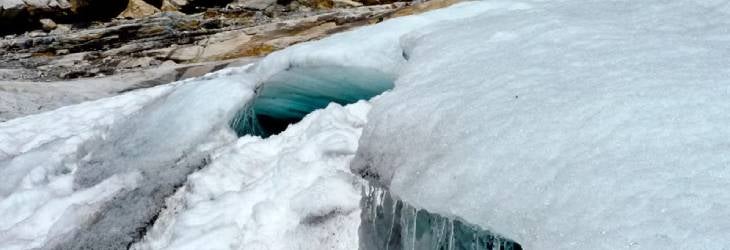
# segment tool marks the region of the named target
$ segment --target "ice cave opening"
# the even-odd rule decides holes
[[[296,123],[312,111],[326,107],[329,103],[333,102],[344,105],[354,103],[360,100],[368,100],[388,90],[393,87],[394,77],[378,70],[358,67],[328,66],[311,66],[307,67],[294,67],[275,74],[257,88],[255,98],[238,113],[231,123],[231,126],[239,136],[252,135],[267,137],[283,131],[291,124]]]

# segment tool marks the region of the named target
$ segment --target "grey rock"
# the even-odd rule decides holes
[[[264,10],[276,4],[276,0],[238,0],[231,4],[230,3],[231,6],[254,10]]]
[[[45,18],[38,21],[41,23],[43,30],[47,31],[51,31],[57,28],[57,24],[51,19]]]

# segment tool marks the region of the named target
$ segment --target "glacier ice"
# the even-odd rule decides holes
[[[526,249],[726,249],[730,244],[730,229],[725,221],[730,215],[730,195],[726,190],[730,182],[729,112],[730,46],[727,29],[730,25],[730,6],[721,1],[521,1],[528,8],[492,10],[471,19],[434,26],[416,36],[406,37],[410,59],[398,76],[394,89],[375,100],[352,167],[354,171],[389,187],[392,194],[411,205],[444,215],[458,217],[520,243]]]
[[[522,250],[521,246],[512,241],[473,225],[463,222],[456,218],[445,217],[431,213],[426,210],[413,207],[402,201],[393,198],[389,191],[385,188],[376,184],[368,184],[363,187],[363,195],[361,203],[362,216],[361,217],[359,249],[368,250],[374,250],[387,249],[396,250],[400,249],[439,250],[468,249],[479,250]]]
[[[287,125],[297,122],[308,113],[325,107],[332,102],[344,105],[353,103],[362,100],[367,100],[393,87],[393,76],[376,69],[355,67],[325,66],[310,66],[308,67],[295,67],[278,73],[259,85],[256,96],[245,109],[241,111],[232,124],[238,135],[259,135],[266,136],[277,133],[286,129]]]
[[[253,65],[179,83],[69,107],[0,124],[0,241],[3,249],[45,248],[93,242],[92,236],[73,236],[93,227],[94,221],[126,227],[104,232],[108,242],[146,236],[134,246],[141,249],[200,247],[229,249],[245,245],[249,249],[328,248],[352,249],[357,243],[359,184],[344,168],[352,158],[351,170],[385,187],[418,220],[418,210],[429,211],[427,218],[478,227],[515,241],[527,249],[709,248],[719,250],[730,244],[724,219],[730,216],[728,187],[727,125],[730,38],[727,34],[729,6],[720,1],[596,1],[501,1],[468,2],[421,15],[399,18],[275,52]],[[282,118],[269,124],[283,124],[325,104],[314,101],[342,96],[340,90],[329,90],[333,69],[358,69],[344,75],[363,73],[362,77],[337,83],[376,82],[371,91],[394,88],[373,100],[372,106],[361,103],[345,107],[335,104],[316,112],[280,134],[265,139],[253,136],[236,137],[257,126],[256,112]],[[286,109],[272,104],[271,97],[300,90],[289,81],[300,80],[310,87],[293,99],[285,99]],[[164,195],[127,202],[114,201],[131,193],[149,194],[158,187]],[[110,204],[120,205],[118,218],[99,220]],[[164,196],[174,193],[164,201],[166,208],[150,228],[154,216],[144,204],[160,209]],[[440,237],[411,237],[402,246],[414,248],[420,240]],[[275,134],[258,126],[260,135]],[[332,232],[342,232],[341,237],[328,237]]]

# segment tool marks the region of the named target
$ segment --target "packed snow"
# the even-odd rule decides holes
[[[724,189],[730,182],[728,147],[730,131],[724,128],[730,120],[728,96],[730,6],[722,1],[577,1],[494,1],[465,3],[415,16],[399,18],[278,51],[250,66],[225,70],[205,77],[72,106],[0,123],[0,249],[55,248],[112,248],[133,243],[135,249],[324,249],[354,249],[358,243],[360,181],[346,170],[352,159],[351,171],[388,187],[392,195],[413,207],[473,224],[515,241],[527,249],[620,249],[727,248],[730,229],[723,220],[730,216],[730,196]],[[312,70],[322,68],[356,70],[344,74],[371,77],[381,84],[394,79],[394,89],[369,103],[363,102],[344,107],[334,104],[313,113],[280,134],[265,139],[252,136],[237,137],[229,123],[253,104],[263,86],[304,79],[301,91],[321,91],[323,84],[341,84]],[[288,114],[292,110],[268,109],[275,115]],[[300,116],[311,108],[293,111]]]

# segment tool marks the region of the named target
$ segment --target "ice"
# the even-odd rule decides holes
[[[480,250],[522,250],[521,246],[498,235],[462,221],[457,218],[451,218],[431,213],[426,210],[413,207],[402,201],[393,198],[388,190],[378,185],[369,184],[364,186],[363,198],[361,204],[362,215],[360,229],[360,250],[400,249],[439,250],[469,249]]]
[[[730,245],[726,220],[730,215],[730,194],[725,191],[730,181],[728,142],[730,60],[729,5],[716,1],[524,1],[528,9],[495,9],[472,19],[435,26],[405,38],[409,59],[396,80],[395,88],[375,101],[352,170],[388,186],[394,195],[413,206],[443,215],[457,217],[514,240],[527,249],[723,249]]]
[[[280,134],[272,136],[264,140],[259,137],[244,136],[234,144],[215,153],[209,166],[191,175],[188,182],[176,197],[168,202],[173,207],[163,214],[142,242],[135,245],[133,249],[356,249],[358,242],[360,183],[349,171],[348,166],[356,151],[358,138],[370,106],[364,101],[345,107],[332,103],[323,110],[315,111]]]
[[[0,241],[3,249],[52,248],[114,248],[135,242],[138,249],[233,249],[352,249],[358,246],[360,182],[346,170],[352,158],[352,171],[388,188],[398,203],[407,206],[405,226],[417,221],[420,210],[455,225],[455,220],[515,241],[527,249],[653,249],[698,248],[721,249],[730,244],[725,220],[730,214],[728,155],[728,99],[730,6],[721,1],[577,1],[472,1],[416,16],[395,19],[275,52],[253,65],[196,79],[0,123],[0,174],[5,178],[0,186]],[[367,102],[348,106],[332,104],[269,139],[243,135],[258,128],[264,136],[276,133],[305,114],[332,101],[346,104],[390,88],[394,89],[373,100],[371,113]],[[406,229],[405,249],[439,237],[421,238]],[[257,112],[275,119],[258,121]]]
[[[297,67],[276,74],[258,87],[257,95],[246,110],[242,111],[234,121],[232,125],[239,135],[257,135],[268,136],[284,130],[290,124],[298,122],[301,118],[312,111],[326,107],[329,103],[333,102],[343,105],[349,104],[362,100],[367,100],[393,87],[393,77],[378,70],[367,68],[326,66]]]

